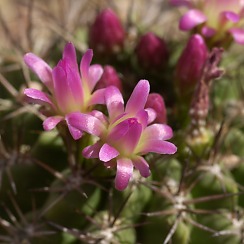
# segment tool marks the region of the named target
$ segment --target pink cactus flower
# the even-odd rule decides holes
[[[125,31],[123,26],[117,15],[116,15],[112,9],[106,8],[108,9],[104,9],[101,13],[99,13],[91,27],[89,33],[89,44],[92,49],[96,52],[102,54],[106,54],[115,53],[119,51],[123,46],[125,38]]]
[[[44,130],[52,130],[60,122],[64,120],[67,115],[72,112],[84,112],[82,113],[90,112],[93,105],[104,103],[104,89],[100,89],[93,92],[93,89],[103,73],[103,68],[99,65],[90,65],[93,54],[92,50],[88,50],[83,57],[80,64],[80,73],[76,58],[76,52],[72,43],[67,43],[64,49],[62,58],[53,69],[44,61],[32,53],[28,53],[24,56],[24,60],[28,67],[36,74],[48,89],[48,93],[32,88],[28,88],[24,90],[24,94],[34,103],[47,105],[49,109],[49,116],[43,123]],[[73,137],[77,139],[82,136],[82,132],[75,129],[70,126],[68,127]]]
[[[104,70],[103,74],[96,87],[97,88],[105,88],[109,86],[113,86],[117,87],[122,93],[122,84],[121,79],[120,79],[118,74],[114,67],[109,65],[105,65],[103,70]]]
[[[213,43],[222,43],[228,36],[230,34],[236,42],[243,45],[244,43],[244,29],[240,28],[243,23],[244,5],[244,0],[169,0],[173,5],[180,6],[185,6],[190,9],[180,18],[179,28],[184,31],[188,31],[194,29],[206,38],[210,38]]]
[[[137,85],[134,90],[125,107],[122,95],[116,87],[109,87],[105,92],[105,100],[109,117],[105,117],[101,112],[94,111],[90,114],[73,113],[67,116],[67,123],[78,130],[85,131],[98,137],[98,141],[94,144],[83,149],[83,156],[87,158],[98,158],[103,162],[106,167],[117,167],[117,171],[115,179],[115,187],[119,190],[124,190],[127,186],[133,174],[133,167],[139,170],[141,176],[146,177],[150,175],[149,165],[142,156],[150,152],[165,154],[174,154],[177,150],[175,145],[167,141],[172,137],[172,129],[168,126],[164,124],[152,124],[148,126],[155,118],[155,113],[149,110],[144,109],[149,93],[149,82],[145,80],[141,80]]]
[[[201,77],[203,68],[208,56],[208,50],[204,40],[201,35],[197,34],[191,36],[187,44],[180,57],[176,66],[176,72],[175,76],[178,90],[179,90],[179,93],[183,96],[191,94],[194,89],[195,85]]]
[[[150,70],[160,70],[163,68],[167,61],[168,57],[168,51],[165,43],[163,39],[151,32],[145,34],[140,38],[135,50],[136,56],[139,64],[142,68]]]

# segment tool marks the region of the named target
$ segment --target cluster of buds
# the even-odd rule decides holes
[[[170,0],[171,3],[176,6],[184,6],[190,9],[181,17],[179,24],[179,28],[184,31],[192,30],[196,33],[200,34],[207,40],[210,47],[219,46],[227,48],[231,42],[231,37],[238,43],[244,45],[244,29],[240,28],[243,18],[244,4],[242,0],[200,0]]]
[[[89,46],[94,50],[96,54],[104,56],[109,56],[113,54],[118,54],[124,48],[126,41],[126,32],[125,28],[120,20],[116,14],[112,9],[108,8],[100,12],[96,17],[94,21],[89,30],[88,39]],[[152,32],[149,32],[141,36],[135,46],[135,54],[138,63],[140,67],[147,70],[154,71],[162,70],[166,63],[168,58],[168,52],[165,41],[161,38]]]
[[[52,130],[60,121],[65,121],[64,125],[67,126],[73,138],[76,140],[81,138],[84,132],[96,137],[95,143],[84,148],[83,155],[86,158],[97,158],[104,163],[107,168],[116,167],[117,171],[115,181],[115,187],[119,190],[124,190],[132,177],[134,166],[140,173],[144,178],[150,175],[149,165],[142,156],[150,152],[162,154],[173,154],[177,151],[175,145],[167,141],[173,136],[172,130],[168,125],[164,124],[166,118],[158,115],[162,112],[166,115],[163,101],[158,101],[158,106],[154,107],[148,98],[150,87],[148,80],[141,80],[135,88],[125,107],[123,97],[119,89],[115,86],[109,86],[98,90],[94,90],[97,83],[102,75],[103,71],[100,65],[90,65],[92,57],[92,51],[88,50],[84,55],[81,61],[80,68],[80,73],[76,60],[76,55],[74,47],[70,42],[64,47],[63,57],[56,66],[52,69],[42,60],[33,54],[27,54],[24,59],[26,63],[40,78],[49,90],[49,94],[32,88],[27,88],[24,92],[27,97],[36,103],[40,104],[44,104],[49,108],[46,119],[43,124],[45,130]],[[93,107],[98,104],[105,104],[109,115],[107,116]],[[161,123],[153,123],[156,119]],[[145,106],[148,100],[147,109]]]

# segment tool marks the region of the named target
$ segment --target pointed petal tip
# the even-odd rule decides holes
[[[131,178],[133,174],[133,164],[131,160],[127,159],[121,159],[117,160],[117,171],[115,179],[115,188],[120,191],[121,191],[125,190],[128,185]]]
[[[169,149],[167,150],[166,154],[167,154],[171,155],[176,153],[177,152],[177,148],[173,143],[167,142],[171,144]]]
[[[119,152],[113,147],[108,144],[105,143],[101,148],[99,154],[99,159],[104,162],[107,162],[115,158],[119,155]]]
[[[60,116],[55,116],[51,117],[48,117],[46,120],[45,119],[43,123],[43,127],[45,131],[49,131],[55,128],[56,127],[58,123],[59,123],[64,119]]]
[[[241,45],[244,45],[244,29],[237,28],[233,28],[229,30],[229,31],[233,38],[235,42]]]
[[[136,169],[139,170],[139,171],[141,175],[141,176],[146,178],[150,176],[151,174],[148,163],[147,162],[144,158],[139,156],[140,157],[135,158],[133,161],[133,163]]]
[[[207,17],[200,11],[196,9],[190,9],[186,14],[181,17],[179,24],[179,29],[183,31],[187,31],[191,30],[198,25],[204,23],[207,19]]]
[[[83,56],[87,56],[92,58],[93,56],[93,49],[87,49]]]

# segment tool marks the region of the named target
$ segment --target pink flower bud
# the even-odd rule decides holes
[[[160,94],[156,93],[151,93],[150,95],[149,93],[148,99],[146,103],[145,108],[151,108],[155,110],[156,114],[156,118],[154,122],[157,123],[161,123],[165,124],[167,121],[167,114],[165,105],[163,97]]]
[[[105,88],[109,86],[113,86],[117,87],[121,92],[122,90],[122,83],[116,71],[112,66],[108,65],[107,65],[104,67],[104,71],[102,76],[98,83],[97,87],[98,89],[103,88]]]
[[[184,95],[191,93],[200,77],[205,63],[208,55],[208,51],[205,43],[203,38],[199,35],[198,34],[191,36],[191,37],[188,42],[179,59],[176,68],[176,78],[177,86],[179,90],[180,93]]]
[[[153,70],[157,70],[162,68],[165,64],[167,60],[168,54],[168,52],[164,40],[159,37],[153,33],[149,32],[142,36],[141,37],[137,45],[135,50],[138,62],[141,67],[145,69]]]
[[[90,29],[89,36],[89,44],[92,49],[98,53],[103,54],[118,52],[123,46],[124,41],[125,37],[125,32],[121,22],[120,21],[116,14],[110,9],[105,9],[99,14],[97,16],[95,20]]]

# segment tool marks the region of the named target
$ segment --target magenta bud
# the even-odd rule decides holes
[[[157,115],[155,121],[153,122],[158,123],[163,123],[163,124],[167,123],[167,114],[165,105],[163,97],[160,94],[156,93],[151,93],[150,95],[149,93],[148,99],[146,103],[145,108],[150,108],[154,109]]]
[[[162,69],[167,61],[168,55],[168,53],[166,45],[163,39],[151,32],[149,32],[141,36],[141,37],[137,45],[135,50],[138,62],[141,67],[145,69],[151,70],[155,70]]]
[[[122,83],[119,77],[117,72],[116,71],[112,66],[108,65],[107,64],[104,68],[103,74],[98,83],[97,86],[98,89],[103,88],[105,88],[109,86],[113,86],[117,87],[122,93]]]
[[[196,34],[192,36],[191,37],[188,42],[179,59],[176,68],[176,80],[179,91],[182,95],[190,94],[194,88],[196,83],[200,79],[204,65],[206,61],[208,54],[208,50],[204,40],[200,35]]]
[[[112,10],[108,8],[109,9],[105,9],[99,14],[98,14],[94,22],[90,28],[89,37],[89,44],[92,49],[98,53],[105,54],[118,52],[123,46],[125,38],[125,31],[123,27],[121,22],[116,14]]]

